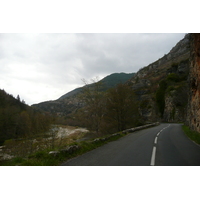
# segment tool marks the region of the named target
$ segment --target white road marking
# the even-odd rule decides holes
[[[150,165],[153,166],[155,165],[156,151],[156,147],[155,145],[153,148],[151,159],[151,161]],[[158,137],[162,131],[170,126],[170,123],[169,125],[158,132],[156,137],[154,141],[154,144],[156,145],[157,143]]]
[[[158,137],[156,137],[154,143],[155,144],[157,144],[157,141]]]
[[[155,165],[155,157],[156,151],[156,147],[153,147],[152,155],[151,160],[151,161],[150,165],[153,166]]]
[[[162,129],[158,132],[157,137],[159,136],[161,132],[170,126],[170,123],[168,126]]]

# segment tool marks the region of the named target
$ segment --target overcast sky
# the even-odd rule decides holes
[[[168,53],[175,44],[186,35],[177,33],[199,32],[199,8],[194,0],[187,3],[173,0],[161,1],[155,0],[151,1],[147,0],[136,1],[128,0],[103,0],[99,1],[87,0],[58,0],[54,1],[40,0],[1,0],[0,13],[0,33],[105,33],[169,33],[167,34],[0,34],[0,88],[15,96],[20,95],[29,105],[43,101],[56,99],[72,89],[83,85],[81,78],[90,79],[96,76],[102,77],[115,72],[134,72]],[[62,198],[65,194],[59,189],[67,184],[58,177],[65,177],[68,181],[69,192],[68,196],[74,198],[74,193],[79,189],[80,199],[89,186],[93,192],[87,199],[92,199],[98,188],[104,186],[104,190],[111,186],[110,191],[118,187],[118,183],[115,179],[115,173],[119,175],[116,179],[122,182],[128,182],[125,177],[130,177],[131,173],[138,187],[133,195],[140,197],[149,198],[149,192],[143,193],[143,187],[139,187],[141,182],[141,174],[145,171],[138,169],[134,174],[133,170],[109,168],[100,169],[97,174],[95,167],[77,171],[74,167],[70,169],[70,173],[54,168],[36,168],[36,173],[46,178],[38,183],[38,189],[46,185],[45,189],[52,188],[52,182],[48,180],[49,174],[53,175],[54,182],[60,183],[59,187],[54,187],[53,192],[49,195],[45,192],[39,195],[45,198],[52,199],[56,196]],[[148,185],[149,191],[153,191],[158,179],[157,174],[162,173],[162,178],[159,190],[161,191],[169,185],[169,173],[175,176],[180,175],[180,180],[173,183],[175,187],[181,190],[185,186],[181,176],[186,171],[166,169],[168,173],[163,174],[161,170],[156,168],[156,174],[152,175],[151,171],[146,171],[145,175]],[[8,179],[8,174],[15,180],[19,181],[27,193],[34,187],[38,177],[23,168],[19,169],[21,173],[17,173],[9,168],[8,173],[1,173],[1,179],[5,183]],[[14,195],[21,190],[13,180],[8,187],[4,187],[3,196],[10,192],[11,187]],[[118,200],[122,195],[128,197],[132,195],[127,188],[130,184],[126,184],[124,188],[120,186],[120,191],[114,197]],[[75,178],[84,180],[86,187],[80,182],[77,187],[73,187]],[[186,175],[186,180],[192,182],[191,178],[199,172],[192,169],[192,176]],[[195,196],[194,187],[187,188],[187,194]],[[111,178],[106,184],[102,182],[105,175]],[[106,195],[113,198],[113,193],[106,191]],[[180,198],[180,191],[174,194]],[[168,34],[172,32],[178,34]],[[93,175],[95,172],[95,181]]]
[[[88,80],[98,76],[100,79],[112,73],[121,72],[129,73],[136,72],[141,68],[157,60],[170,51],[172,47],[184,37],[185,33],[165,34],[147,34],[129,33],[111,34],[107,33],[103,34],[89,34],[85,33],[81,34],[60,34],[56,33],[40,34],[30,34],[0,33],[0,87],[15,97],[19,94],[21,98],[29,105],[44,101],[57,99],[64,94],[78,87],[83,86],[82,78]]]

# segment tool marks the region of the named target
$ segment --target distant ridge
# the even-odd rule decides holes
[[[75,89],[65,94],[58,99],[53,101],[52,100],[43,102],[37,104],[33,104],[32,106],[43,111],[58,115],[59,116],[66,116],[72,113],[79,108],[81,108],[82,105],[77,97],[77,95],[81,93],[81,92],[85,86],[83,86]],[[113,73],[100,80],[103,84],[102,91],[105,91],[116,86],[117,84],[122,83],[122,84],[125,83],[135,75],[135,73]]]
[[[108,89],[115,87],[117,84],[122,83],[122,84],[126,82],[133,77],[135,73],[126,73],[120,72],[122,73],[114,73],[107,76],[101,80],[100,80],[103,84],[103,90],[106,91]],[[74,96],[75,95],[81,92],[84,86],[83,87],[77,88],[65,94],[58,99],[58,100],[62,100],[68,97]]]
[[[77,88],[65,94],[58,99],[59,100],[65,99],[65,98],[73,96],[79,93],[80,92],[81,92],[83,87],[79,87],[81,88]]]

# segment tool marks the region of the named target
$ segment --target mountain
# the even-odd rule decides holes
[[[116,86],[117,83],[125,83],[134,90],[138,104],[138,109],[143,123],[159,121],[172,122],[181,122],[185,121],[187,113],[188,96],[189,90],[188,83],[188,79],[190,60],[190,34],[186,34],[184,38],[177,43],[170,51],[170,52],[154,62],[142,68],[135,74],[116,73],[108,76],[101,80],[104,84],[103,91]],[[59,116],[67,116],[83,106],[82,102],[76,97],[84,89],[82,88],[78,88],[60,97],[58,100],[45,102],[33,105],[35,107],[51,113],[53,113]]]
[[[127,74],[123,73],[110,75],[101,80],[104,84],[104,91],[115,86],[120,82],[125,83],[133,89],[139,103],[139,111],[144,123],[163,120],[164,121],[171,122],[184,121],[186,117],[186,108],[188,97],[188,83],[187,83],[189,68],[190,46],[190,34],[188,34],[173,47],[169,53],[156,61],[141,69],[135,74]],[[35,107],[44,111],[52,113],[61,116],[67,116],[83,106],[83,105],[77,97],[83,89],[83,88],[78,88],[60,97],[58,100],[45,102],[33,105]]]
[[[53,101],[40,102],[42,103],[31,105],[36,108],[50,113],[55,114],[58,116],[66,116],[72,113],[77,110],[77,109],[82,107],[82,102],[77,98],[77,94],[78,95],[83,91],[84,87],[89,87],[93,85],[94,84],[90,84],[90,85],[77,88],[65,94],[58,99]],[[128,73],[130,74],[124,73],[114,73],[112,74],[107,76],[98,82],[101,82],[102,84],[102,91],[105,91],[116,86],[117,84],[122,83],[124,84],[125,83],[136,74],[134,73]]]
[[[103,86],[102,90],[105,91],[116,86],[116,85],[120,83],[124,83],[129,79],[133,77],[135,73],[128,73],[130,74],[124,73],[114,73],[112,74],[107,76],[101,80],[99,81],[101,82]],[[70,97],[78,94],[82,91],[83,87],[79,87],[81,88],[77,88],[67,93],[59,98],[58,100],[62,100],[68,97]]]
[[[188,33],[184,38],[175,45],[168,54],[164,55],[163,57],[143,68],[138,71],[133,78],[130,79],[127,83],[135,92],[136,95],[139,102],[139,110],[144,122],[162,121],[171,122],[175,122],[184,121],[186,117],[186,111],[188,96],[188,83],[187,83],[189,68],[190,46],[190,36]]]

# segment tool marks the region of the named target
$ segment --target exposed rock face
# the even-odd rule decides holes
[[[139,109],[144,121],[147,122],[159,121],[161,120],[171,122],[184,121],[186,116],[187,94],[188,96],[187,87],[187,80],[189,68],[190,44],[190,34],[187,34],[184,38],[173,47],[169,53],[153,63],[139,70],[133,78],[129,80],[128,84],[135,92],[137,96],[139,102]],[[164,103],[165,105],[164,110],[162,115],[160,112],[156,100],[156,94],[159,88],[159,83],[164,79],[168,84],[165,89],[164,93]],[[179,79],[178,81],[174,80],[174,88],[172,81],[167,79],[170,74],[176,75]]]
[[[163,117],[164,121],[171,122],[184,122],[186,118],[187,111],[188,89],[187,84],[186,84],[181,87],[180,86],[177,90],[173,90],[165,94],[165,106],[164,113]]]
[[[188,107],[187,114],[187,122],[191,129],[200,132],[200,34],[191,34],[191,52],[190,59],[189,85],[190,90],[189,91]]]

